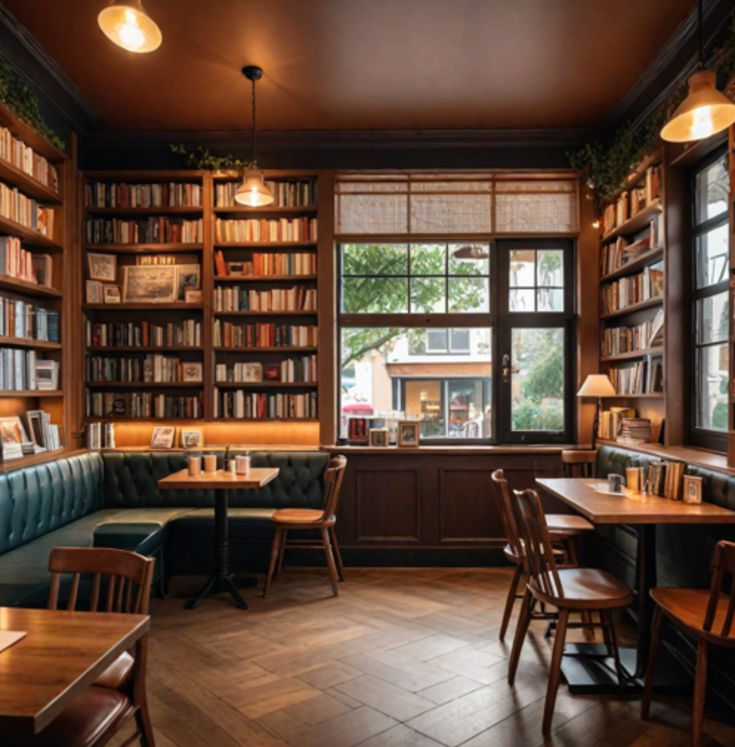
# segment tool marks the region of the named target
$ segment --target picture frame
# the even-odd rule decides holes
[[[351,444],[364,445],[369,443],[369,438],[368,419],[363,417],[351,417],[348,422],[348,442]]]
[[[151,448],[160,449],[170,449],[173,447],[177,430],[175,426],[158,426],[153,428],[151,439]]]
[[[183,361],[181,364],[181,381],[187,383],[201,383],[203,379],[203,365],[201,361]]]
[[[114,283],[117,281],[117,256],[113,254],[106,254],[94,252],[87,252],[88,277],[91,280]]]
[[[398,422],[398,447],[415,447],[419,446],[420,439],[419,430],[419,421],[402,420]]]
[[[201,289],[186,288],[184,292],[184,301],[187,303],[197,304],[201,304],[203,300],[202,291]]]
[[[263,382],[263,365],[259,362],[248,362],[242,364],[242,382]]]
[[[245,261],[228,261],[226,264],[226,275],[234,277],[245,277],[246,275],[245,269],[246,265]]]
[[[104,285],[102,289],[103,295],[103,302],[106,304],[121,304],[121,298],[120,287],[117,285]]]
[[[281,366],[278,364],[271,364],[263,366],[263,381],[272,381],[276,382],[280,381],[281,377]]]
[[[28,439],[39,447],[46,449],[43,425],[43,410],[29,410],[24,413],[26,422]]]
[[[201,284],[201,268],[200,264],[178,264],[178,300],[186,300],[186,290],[200,290]]]
[[[123,278],[122,293],[123,301],[127,303],[172,303],[178,300],[179,281],[178,270],[178,265],[127,265],[123,268]]]
[[[12,416],[0,417],[0,457],[4,460],[8,460],[22,457],[29,449],[33,442],[29,440],[20,416]]]
[[[389,432],[387,427],[385,428],[371,428],[369,431],[369,445],[372,447],[388,447],[388,438]]]
[[[200,428],[182,427],[180,431],[180,446],[184,449],[198,449],[204,447],[204,441],[203,430]]]
[[[703,478],[698,476],[684,475],[683,479],[682,502],[689,504],[699,504],[702,502],[703,482]]]
[[[85,296],[87,304],[96,304],[103,303],[103,285],[101,281],[93,280],[87,280],[85,283]]]

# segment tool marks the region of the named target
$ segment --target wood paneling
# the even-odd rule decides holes
[[[369,469],[356,468],[355,474],[356,534],[359,541],[416,542],[420,537],[420,475],[417,467],[401,469],[381,468],[376,466]]]
[[[439,540],[443,543],[470,542],[481,542],[486,544],[491,541],[500,542],[503,535],[501,521],[490,491],[490,471],[486,469],[466,469],[440,468],[438,504],[439,512]]]

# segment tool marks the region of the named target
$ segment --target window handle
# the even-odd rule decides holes
[[[507,353],[502,355],[502,379],[503,383],[510,383],[510,378],[512,373],[517,373],[519,369],[517,366],[512,366],[511,363],[510,355]]]

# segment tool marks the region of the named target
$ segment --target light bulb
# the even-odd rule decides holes
[[[714,131],[714,127],[712,115],[712,109],[708,105],[694,110],[692,114],[693,119],[691,127],[691,131],[693,139],[701,139],[710,136]]]
[[[153,51],[159,47],[162,41],[162,36],[158,26],[145,11],[140,0],[115,0],[100,12],[98,16],[98,24],[103,33],[116,45],[131,52],[138,53],[147,53]]]
[[[140,49],[145,44],[145,35],[138,25],[135,14],[130,9],[126,9],[123,22],[116,27],[117,34],[124,47],[132,51]]]

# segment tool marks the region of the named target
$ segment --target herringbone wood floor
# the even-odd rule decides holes
[[[545,744],[540,732],[550,643],[543,638],[544,623],[533,623],[513,691],[505,683],[508,646],[498,642],[497,635],[509,572],[505,569],[349,569],[339,598],[332,598],[324,572],[287,569],[265,601],[255,589],[244,590],[251,609],[243,614],[220,598],[207,600],[197,611],[184,610],[179,594],[197,587],[190,578],[174,583],[168,600],[153,602],[148,688],[158,747],[235,747],[239,745],[293,745],[297,747],[402,747],[447,745],[521,747]],[[689,702],[655,701],[652,723],[639,720],[637,700],[569,695],[562,685],[557,702],[553,737],[546,744],[568,747],[682,747],[688,743]],[[735,745],[735,726],[709,717],[705,729],[712,745]]]

